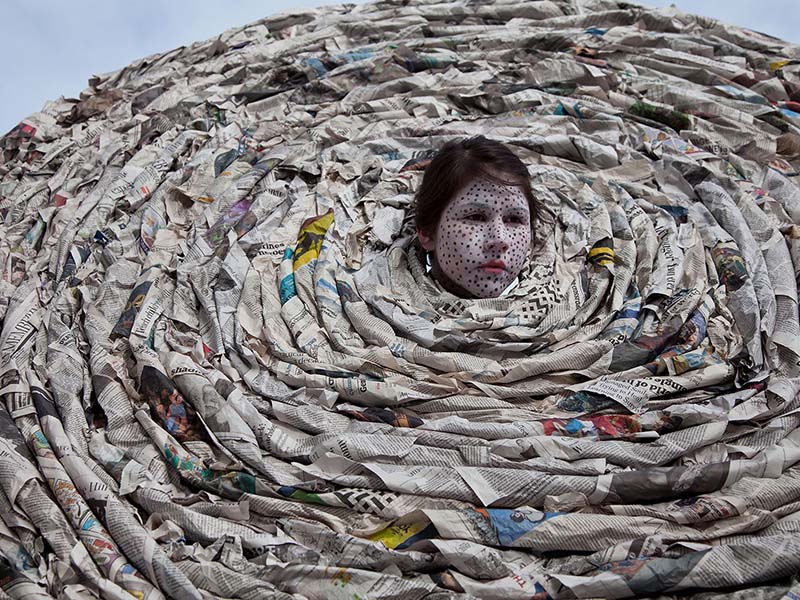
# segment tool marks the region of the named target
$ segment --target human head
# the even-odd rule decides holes
[[[420,245],[433,254],[433,274],[446,289],[460,296],[482,298],[497,297],[518,275],[527,260],[536,212],[527,169],[515,154],[505,145],[481,136],[449,142],[442,147],[427,167],[417,194],[415,218]]]

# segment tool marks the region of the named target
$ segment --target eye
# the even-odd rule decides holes
[[[477,212],[475,213],[471,213],[467,214],[464,218],[469,221],[478,222],[482,222],[486,221],[486,216],[482,213]]]
[[[509,215],[505,217],[505,222],[515,224],[526,224],[526,218],[522,215],[517,214],[515,215]]]

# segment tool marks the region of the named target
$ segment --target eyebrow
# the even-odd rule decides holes
[[[462,210],[479,209],[486,209],[490,208],[490,204],[483,202],[472,201],[461,207]]]
[[[491,209],[491,207],[488,203],[475,201],[471,201],[465,205],[458,210],[464,211],[480,209],[487,210]],[[508,211],[506,212],[517,213],[524,215],[526,211],[521,207],[512,207],[506,210]]]

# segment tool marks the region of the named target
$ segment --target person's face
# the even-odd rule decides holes
[[[476,178],[459,191],[444,210],[433,238],[420,234],[420,240],[426,249],[433,250],[437,278],[442,276],[454,284],[456,289],[476,298],[498,297],[517,276],[527,260],[531,241],[530,211],[527,199],[519,187],[495,183],[483,178]]]

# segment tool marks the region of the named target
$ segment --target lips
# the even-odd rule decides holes
[[[505,273],[506,269],[506,263],[501,260],[492,260],[482,264],[480,268],[484,273],[497,275]]]

